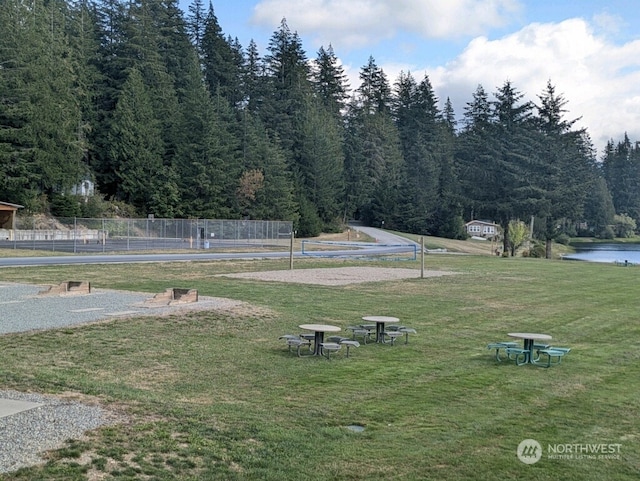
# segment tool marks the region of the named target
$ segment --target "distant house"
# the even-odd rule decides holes
[[[480,237],[489,239],[497,237],[501,233],[501,229],[499,225],[491,222],[478,220],[473,220],[466,223],[465,226],[467,233],[471,236]]]

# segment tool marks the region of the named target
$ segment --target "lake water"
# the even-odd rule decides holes
[[[594,262],[617,263],[624,263],[625,261],[631,264],[640,264],[640,244],[588,244],[575,245],[576,253],[567,255],[562,258],[570,260],[580,260]]]

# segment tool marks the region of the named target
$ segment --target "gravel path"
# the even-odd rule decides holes
[[[81,438],[85,432],[104,425],[113,424],[119,421],[118,417],[98,407],[78,402],[65,400],[50,396],[12,391],[0,391],[0,398],[4,399],[26,401],[39,404],[31,409],[0,418],[0,473],[14,471],[20,468],[38,464],[44,461],[41,455],[44,451],[61,447],[66,440]]]

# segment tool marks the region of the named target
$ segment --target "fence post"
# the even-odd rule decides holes
[[[421,236],[420,238],[421,254],[421,278],[424,278],[424,259],[425,255],[424,244],[424,236]]]
[[[292,228],[291,234],[290,247],[290,270],[293,270],[293,253],[294,243],[295,233]]]

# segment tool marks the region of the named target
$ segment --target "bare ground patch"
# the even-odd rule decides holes
[[[420,278],[422,272],[418,269],[372,267],[343,267],[339,268],[318,268],[238,273],[232,274],[220,274],[221,277],[245,278],[255,280],[335,286],[369,282],[375,282],[414,278]],[[424,271],[424,277],[436,277],[457,274],[451,271],[435,271]]]

